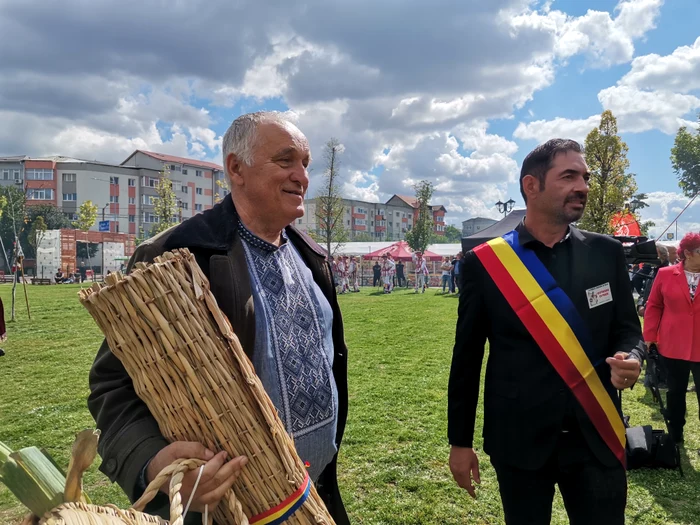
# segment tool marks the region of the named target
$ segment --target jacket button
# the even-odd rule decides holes
[[[105,469],[109,474],[113,474],[116,470],[117,464],[116,460],[112,458],[113,459],[110,459],[106,462]]]

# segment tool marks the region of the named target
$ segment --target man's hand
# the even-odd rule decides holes
[[[199,443],[193,442],[174,442],[162,449],[150,462],[147,469],[146,476],[149,483],[166,467],[178,459],[200,459],[206,461],[195,496],[192,501],[190,509],[202,513],[206,504],[213,510],[237,478],[241,470],[248,462],[247,457],[241,456],[226,462],[228,454],[224,451],[216,454]],[[181,493],[182,498],[185,503],[189,500],[191,493],[200,471],[196,469],[185,474],[182,484]],[[160,490],[169,494],[169,487],[165,484]]]
[[[478,459],[476,454],[472,448],[468,448],[452,446],[450,452],[449,462],[451,471],[455,480],[459,486],[467,490],[471,497],[476,499],[476,493],[474,485],[472,483],[472,479],[478,484],[480,484],[480,477]]]
[[[619,390],[625,389],[631,387],[637,380],[641,372],[641,364],[636,358],[626,359],[631,354],[624,352],[618,352],[612,357],[605,359],[610,366],[611,370],[611,381],[614,387]]]

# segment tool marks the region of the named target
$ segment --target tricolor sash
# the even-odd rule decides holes
[[[475,253],[501,292],[555,369],[572,391],[604,441],[624,466],[626,438],[624,425],[611,397],[605,389],[589,358],[592,354],[592,342],[589,330],[572,302],[533,251],[520,245],[517,232],[513,231],[500,238],[496,238],[474,249]]]
[[[250,525],[279,525],[283,523],[297,511],[308,497],[311,489],[311,481],[307,471],[307,473],[300,487],[287,499],[278,505],[254,517],[249,520]]]

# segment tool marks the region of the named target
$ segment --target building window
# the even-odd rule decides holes
[[[188,186],[183,185],[182,188],[182,192],[187,194],[188,192]]]
[[[27,200],[53,200],[53,189],[30,189],[27,194]]]
[[[156,197],[152,195],[142,195],[142,204],[147,205],[153,205],[154,201]]]
[[[202,204],[195,204],[195,211],[202,211]]]
[[[76,174],[74,173],[63,173],[62,176],[62,180],[64,183],[67,182],[75,182],[76,180]]]
[[[172,187],[173,191],[177,191],[176,192],[181,190],[182,184],[180,181],[172,181]]]
[[[78,214],[76,213],[64,213],[64,214],[68,220],[73,221],[77,221],[78,219]]]
[[[128,220],[130,223],[134,223],[135,221],[135,215],[130,215],[128,216]]]
[[[393,222],[390,221],[389,224],[390,227],[393,227]]]
[[[347,224],[349,227],[350,223],[350,220],[347,220]]]
[[[302,219],[298,219],[298,224],[301,225],[302,223]]]
[[[128,200],[128,204],[133,205],[135,204],[135,197],[129,197]]]
[[[188,174],[188,170],[184,168],[182,170],[182,174],[185,175],[187,175]]]
[[[63,193],[63,201],[76,201],[77,199],[77,193]]]
[[[11,170],[7,169],[4,169],[3,172],[3,180],[10,180],[11,176]]]
[[[110,176],[110,184],[118,185],[119,183],[119,179],[118,177]]]
[[[135,179],[131,178],[129,178],[128,181],[128,186],[131,187],[135,187]]]
[[[203,177],[203,173],[202,170],[196,170],[195,174],[197,178],[198,177]]]
[[[43,169],[31,168],[26,170],[26,176],[27,180],[53,180],[54,173],[52,169]]]
[[[20,180],[20,170],[14,170],[14,180]]]
[[[198,195],[202,195],[203,193],[202,188],[196,188],[196,194]]]
[[[185,210],[188,210],[188,204],[189,203],[180,201],[181,208]]]
[[[157,223],[159,222],[159,218],[154,214],[150,212],[143,212],[143,221],[141,222],[148,223]]]
[[[119,200],[118,196],[110,196],[110,203],[117,203],[119,202],[118,198]]]
[[[396,214],[397,217],[400,217],[400,212],[397,211]]]
[[[142,187],[147,187],[149,184],[149,177],[143,177],[142,180]]]
[[[149,181],[149,187],[154,188],[156,188],[158,185],[159,179],[157,178],[150,178]]]

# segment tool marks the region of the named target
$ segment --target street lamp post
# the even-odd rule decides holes
[[[515,203],[515,201],[511,199],[507,200],[509,201],[503,202],[499,200],[496,204],[497,207],[499,211],[499,213],[503,213],[505,218],[512,210]]]
[[[105,250],[104,243],[105,245],[104,238],[102,240],[102,276],[103,282],[106,273],[105,270]],[[105,211],[108,206],[109,206],[109,202],[106,205],[102,207],[102,220],[104,223],[105,219]],[[110,223],[110,232],[111,230],[111,221]],[[89,241],[88,243],[88,251],[89,249]],[[93,278],[94,276],[94,269],[93,271]],[[98,230],[99,232],[99,227]]]

